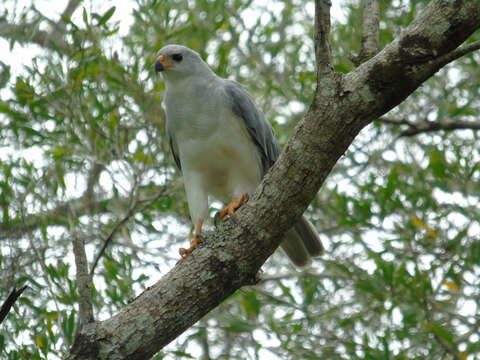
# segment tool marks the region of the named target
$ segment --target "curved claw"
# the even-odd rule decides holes
[[[191,240],[189,248],[180,248],[179,251],[180,257],[181,255],[181,260],[185,259],[196,249],[199,244],[205,240],[205,237],[201,234],[195,234],[194,238]]]
[[[244,193],[241,197],[237,199],[233,199],[228,205],[216,213],[214,218],[214,222],[215,226],[218,219],[222,220],[225,216],[230,215],[231,215],[237,211],[242,205],[248,201],[249,197],[247,193]]]

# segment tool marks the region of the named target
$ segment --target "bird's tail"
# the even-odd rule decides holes
[[[285,234],[285,238],[280,245],[283,250],[293,263],[298,267],[304,268],[309,266],[311,262],[311,258],[323,255],[324,249],[319,237],[314,227],[306,218],[302,216],[292,229],[291,229]]]

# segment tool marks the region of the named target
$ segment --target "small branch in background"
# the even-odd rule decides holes
[[[379,5],[378,0],[362,0],[362,35],[361,50],[358,56],[353,56],[351,60],[357,66],[371,58],[377,54],[379,50]]]
[[[202,330],[202,334],[198,336],[198,341],[202,349],[202,355],[200,359],[203,360],[210,360],[211,358],[210,353],[210,349],[208,337],[208,321],[205,319],[203,319],[199,321],[200,329]]]
[[[13,306],[14,304],[23,292],[27,287],[28,286],[24,286],[18,289],[15,286],[7,298],[2,305],[0,309],[0,324],[2,323]]]
[[[332,278],[338,279],[343,278],[342,276],[325,273],[320,273],[307,271],[305,272],[292,271],[292,272],[281,273],[272,275],[267,274],[259,276],[259,281],[257,285],[260,285],[270,281],[274,281],[292,279],[296,279],[307,276],[311,276],[321,280],[328,279],[334,279]]]
[[[42,14],[35,8],[32,9],[39,17],[41,19],[49,23],[51,27],[51,31],[38,30],[36,22],[28,23],[19,25],[2,21],[0,23],[0,37],[17,41],[22,44],[29,43],[33,43],[52,50],[58,50],[68,55],[72,50],[69,44],[64,39],[66,29],[65,25],[69,20],[82,1],[83,0],[70,0],[62,14],[60,19],[56,23]],[[36,30],[32,32],[32,28]]]
[[[93,210],[93,205],[95,198],[95,193],[94,189],[96,184],[97,184],[101,174],[105,167],[103,164],[96,162],[92,164],[92,167],[89,172],[87,182],[87,186],[85,191],[83,195],[84,199],[85,199],[87,208],[91,211]]]
[[[86,324],[94,321],[93,310],[91,299],[91,295],[92,281],[89,275],[88,267],[88,263],[85,251],[84,240],[75,235],[72,240],[74,257],[76,266],[76,278],[78,286],[79,296],[79,309],[80,327]]]
[[[33,237],[31,233],[27,234],[30,247],[36,259],[42,270],[38,275],[43,277],[43,279],[47,285],[46,289],[49,293],[50,299],[53,303],[56,311],[60,314],[61,310],[54,289],[54,285],[49,277],[48,267],[45,260],[45,251],[38,250]],[[68,338],[66,335],[64,327],[62,325],[62,316],[58,316],[56,319],[56,323],[58,327],[64,346],[69,343]]]
[[[22,44],[29,43],[33,43],[52,50],[59,50],[65,53],[70,53],[71,49],[69,45],[62,39],[53,39],[48,32],[41,30],[35,31],[32,35],[32,29],[34,29],[36,25],[30,23],[18,25],[19,24],[12,24],[5,22],[0,22],[0,37],[17,41]]]
[[[61,21],[66,22],[68,22],[75,11],[82,2],[82,0],[70,0],[67,5],[61,16]]]
[[[100,250],[96,256],[92,264],[90,271],[90,277],[93,278],[94,272],[97,266],[100,259],[103,255],[106,249],[113,240],[113,239],[116,234],[131,217],[139,211],[146,209],[149,205],[157,201],[162,197],[171,195],[167,189],[162,190],[155,197],[146,201],[139,200],[138,198],[130,203],[129,209],[126,215],[118,222],[105,240]],[[144,204],[139,209],[138,204]],[[138,192],[136,196],[138,197]]]
[[[460,47],[452,51],[445,55],[449,62],[453,61],[466,55],[470,53],[480,49],[480,40],[474,42]]]
[[[398,137],[411,137],[419,134],[424,133],[439,131],[449,131],[467,129],[476,130],[480,130],[480,122],[463,120],[459,119],[451,120],[450,119],[437,122],[429,121],[413,122],[409,120],[405,119],[394,119],[382,117],[378,120],[381,122],[398,126],[406,125],[408,129],[402,130]]]
[[[315,7],[315,53],[318,69],[317,73],[320,81],[320,75],[326,75],[332,73],[332,63],[330,46],[328,38],[330,33],[330,24],[331,26],[330,14],[331,0],[316,0]]]
[[[433,336],[437,342],[444,350],[448,354],[455,360],[463,360],[459,355],[458,346],[454,341],[449,342],[439,335],[437,331],[430,330]],[[426,326],[429,330],[431,328],[428,326],[436,326],[433,314],[433,304],[430,303],[429,298],[430,294],[425,291],[423,293],[423,302],[425,314],[426,319],[428,323],[427,322]]]
[[[19,239],[26,234],[35,231],[43,224],[64,226],[68,224],[68,218],[67,214],[74,213],[76,218],[92,213],[99,215],[111,212],[111,203],[113,201],[121,207],[127,207],[130,202],[128,197],[115,198],[114,196],[109,198],[103,197],[96,194],[92,194],[93,201],[89,202],[86,196],[88,193],[87,191],[79,197],[72,199],[60,204],[53,209],[29,214],[20,220],[14,219],[8,225],[8,227],[0,228],[0,241],[8,239]],[[159,195],[151,188],[139,189],[139,198],[140,203],[148,204],[159,199]],[[169,194],[175,193],[181,187],[181,183],[179,181],[172,183],[167,183],[164,187],[170,187]],[[189,223],[189,219],[184,219],[185,223]]]
[[[104,241],[102,246],[98,253],[97,254],[92,264],[90,271],[90,277],[93,278],[94,272],[97,266],[99,261],[107,248],[112,241],[117,232],[121,229],[135,212],[134,208],[130,208],[130,209],[124,217],[117,223],[108,236]]]

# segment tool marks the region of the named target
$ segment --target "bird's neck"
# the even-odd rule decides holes
[[[167,84],[167,86],[174,87],[188,83],[210,81],[217,77],[215,73],[205,64],[200,64],[206,66],[199,66],[192,72],[186,73],[173,71],[168,73],[168,71],[163,73],[165,81]]]
[[[179,91],[184,93],[188,93],[192,91],[197,91],[198,89],[208,85],[215,81],[217,77],[215,73],[208,68],[209,72],[190,74],[187,76],[183,74],[177,74],[171,73],[164,77],[167,87],[169,91],[175,92]]]

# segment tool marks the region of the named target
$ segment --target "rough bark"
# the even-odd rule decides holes
[[[358,56],[353,58],[352,60],[356,65],[360,64],[374,56],[379,50],[379,20],[380,12],[378,0],[362,0],[362,35],[361,50]]]
[[[76,340],[68,359],[148,359],[242,286],[256,282],[257,271],[278,246],[283,232],[290,227],[306,208],[338,159],[345,151],[362,128],[401,102],[435,72],[451,60],[449,54],[480,26],[480,2],[468,0],[436,0],[431,2],[409,27],[394,41],[375,56],[347,75],[334,74],[322,78],[315,98],[303,121],[299,123],[292,137],[277,162],[265,178],[250,201],[230,219],[223,223],[217,232],[208,234],[206,241],[185,261],[178,264],[165,276],[116,315],[107,320],[86,325]]]

